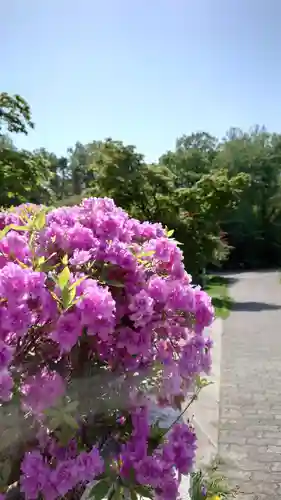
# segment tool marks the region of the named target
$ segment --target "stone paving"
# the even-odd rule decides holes
[[[230,275],[231,283],[230,292],[235,301],[231,315],[225,322],[222,340],[221,379],[219,441],[219,455],[222,463],[221,468],[233,484],[239,487],[238,500],[281,500],[281,287],[278,273],[268,272],[252,272]]]

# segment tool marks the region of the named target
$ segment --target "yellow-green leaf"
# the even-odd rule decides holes
[[[86,276],[82,276],[82,277],[75,281],[70,287],[71,289],[74,288],[75,288],[82,282],[86,279]]]
[[[143,252],[139,254],[138,253],[138,258],[141,258],[139,259],[152,256],[155,254],[155,250],[151,250],[149,251]]]
[[[64,309],[68,309],[72,305],[76,295],[76,288],[66,287],[62,289],[62,304]]]
[[[10,228],[7,230],[11,229],[17,231],[29,231],[29,227],[27,226],[23,226],[12,224],[11,225],[7,227]]]
[[[43,229],[46,224],[46,214],[45,210],[42,210],[38,212],[32,221],[31,226],[33,230],[34,227],[34,229],[39,231]]]
[[[57,283],[60,289],[62,290],[65,288],[69,281],[70,277],[70,271],[68,267],[65,267],[58,276]]]
[[[28,231],[29,230],[27,226],[20,226],[13,224],[9,224],[11,225],[7,225],[4,229],[0,231],[0,240],[4,237],[5,237],[7,233],[11,230],[26,231]]]

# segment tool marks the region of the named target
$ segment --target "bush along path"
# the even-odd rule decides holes
[[[210,371],[212,342],[203,332],[214,320],[214,310],[207,293],[191,284],[191,278],[184,269],[182,252],[160,224],[152,224],[132,219],[110,199],[90,198],[78,206],[50,210],[29,204],[0,214],[0,350],[1,357],[0,384],[0,433],[1,491],[3,495],[18,487],[27,500],[65,498],[72,500],[81,498],[88,483],[96,480],[88,495],[95,500],[147,497],[157,500],[177,500],[181,475],[192,472],[196,450],[196,433],[190,422],[183,423],[180,419],[207,382],[199,375]],[[151,400],[162,407],[177,409],[180,413],[171,426],[164,428],[150,420]]]

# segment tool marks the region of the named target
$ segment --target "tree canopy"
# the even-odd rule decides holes
[[[133,145],[128,145],[119,140],[108,138],[84,144],[77,142],[66,151],[65,156],[59,157],[53,152],[40,148],[34,151],[25,151],[17,148],[10,134],[27,133],[33,126],[30,108],[27,102],[19,95],[11,96],[4,92],[0,96],[0,205],[7,207],[27,201],[46,204],[77,204],[85,196],[112,197],[116,203],[141,220],[160,221],[170,229],[174,229],[174,237],[182,243],[185,259],[189,269],[197,279],[202,271],[209,266],[220,265],[227,267],[265,267],[270,265],[279,266],[281,253],[281,188],[280,184],[281,160],[281,135],[267,132],[264,127],[256,127],[246,132],[232,127],[221,140],[204,131],[182,136],[176,139],[174,150],[165,152],[155,163],[149,164]]]

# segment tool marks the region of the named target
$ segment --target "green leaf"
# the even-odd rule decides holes
[[[53,430],[57,429],[61,424],[61,419],[56,417],[55,417],[51,419],[49,423],[49,427]]]
[[[43,229],[46,224],[46,214],[45,209],[40,211],[39,211],[34,218],[31,224],[32,228],[39,231]]]
[[[61,445],[66,446],[73,437],[75,433],[75,431],[69,427],[67,426],[63,426],[59,429],[55,430],[55,434],[59,441]]]
[[[145,498],[149,498],[149,499],[153,500],[153,494],[152,489],[146,486],[141,485],[137,485],[136,487],[135,485],[135,492]]]
[[[70,277],[70,271],[68,267],[65,267],[58,276],[57,281],[57,283],[60,289],[62,290],[65,288],[69,281]]]
[[[130,490],[130,492],[131,500],[138,500],[138,498],[136,492],[132,490]]]
[[[111,486],[108,481],[107,479],[103,480],[102,480],[95,484],[91,489],[89,493],[89,498],[93,498],[95,500],[103,500],[108,493],[109,490]]]
[[[4,229],[0,231],[0,240],[5,237],[7,233],[11,230],[20,231],[27,231],[30,229],[26,226],[20,226],[13,224],[9,224],[11,225],[7,225]]]
[[[82,276],[82,277],[75,281],[70,287],[70,289],[75,288],[82,282],[86,279],[86,276]]]
[[[72,305],[76,295],[76,289],[74,288],[70,288],[66,287],[62,289],[62,300],[63,306],[66,310],[67,309]]]
[[[0,464],[1,469],[0,472],[1,484],[7,485],[11,472],[11,465],[9,460],[4,460],[6,461]]]
[[[205,378],[203,378],[198,375],[195,380],[197,388],[201,389],[202,388],[206,387],[213,384],[213,382],[208,380]]]
[[[71,428],[74,429],[78,429],[79,427],[78,423],[77,422],[73,416],[68,413],[65,413],[63,419],[66,424]]]
[[[66,411],[69,413],[77,410],[79,404],[78,401],[72,401],[67,404]]]
[[[173,236],[174,232],[174,230],[169,230],[167,233],[167,237],[169,238]]]
[[[40,257],[35,260],[34,268],[37,272],[38,271],[42,270],[42,268],[45,262],[45,258],[46,257],[42,256]]]
[[[23,226],[12,224],[7,228],[17,231],[29,231],[29,227],[27,226]]]

